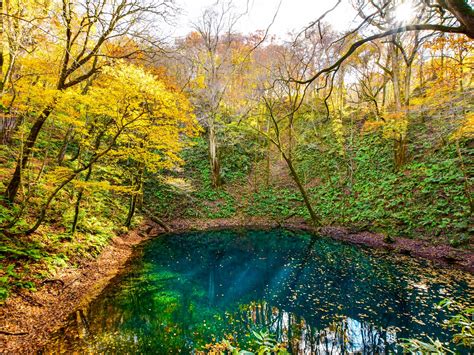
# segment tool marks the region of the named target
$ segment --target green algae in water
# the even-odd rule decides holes
[[[88,308],[73,315],[66,326],[54,336],[54,340],[45,348],[44,352],[175,354],[203,350],[206,344],[230,337],[244,349],[251,349],[253,345],[252,330],[269,330],[279,342],[286,343],[291,353],[378,353],[401,351],[397,345],[401,338],[415,338],[423,340],[428,336],[449,343],[453,334],[441,324],[452,315],[446,309],[440,310],[433,306],[447,296],[465,305],[473,305],[472,276],[459,272],[433,269],[428,263],[374,252],[306,233],[278,229],[269,231],[225,231],[197,232],[164,236],[146,243],[137,258],[129,265],[129,269],[107,288]],[[468,349],[457,349],[462,353]]]

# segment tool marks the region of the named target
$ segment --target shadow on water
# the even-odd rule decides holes
[[[425,339],[429,336],[447,343],[454,335],[441,324],[450,316],[449,311],[436,309],[433,305],[447,297],[471,305],[473,300],[472,277],[457,271],[437,270],[423,262],[381,254],[306,233],[278,229],[270,231],[225,231],[197,232],[165,236],[148,242],[125,273],[85,309],[73,314],[65,327],[56,333],[44,352],[119,353],[189,353],[196,349],[202,349],[208,343],[231,337],[244,348],[251,345],[250,330],[267,329],[281,342],[286,343],[291,353],[322,354],[357,353],[374,354],[400,350],[397,345],[401,338]]]

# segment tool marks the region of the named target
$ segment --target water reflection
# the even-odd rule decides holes
[[[230,337],[243,348],[252,349],[251,329],[267,329],[294,354],[337,354],[352,353],[375,354],[396,350],[400,338],[424,338],[428,336],[447,342],[453,335],[440,325],[448,316],[447,312],[434,309],[432,305],[447,296],[472,304],[472,280],[469,275],[446,273],[416,262],[395,262],[389,255],[377,256],[364,250],[322,238],[315,238],[308,234],[275,230],[269,231],[192,233],[165,237],[153,241],[144,247],[142,257],[136,259],[128,273],[105,290],[102,296],[70,318],[68,325],[56,335],[54,341],[45,348],[45,352],[73,351],[95,353],[186,353],[201,349],[208,343]]]
[[[328,354],[351,353],[376,354],[386,352],[392,344],[396,343],[396,328],[390,328],[386,331],[365,322],[360,322],[349,317],[342,316],[330,323],[327,327],[322,329],[315,325],[311,325],[302,317],[283,311],[264,302],[258,303],[254,302],[248,308],[241,318],[250,330],[254,326],[270,329],[272,334],[275,334],[277,342],[286,344],[293,354]]]

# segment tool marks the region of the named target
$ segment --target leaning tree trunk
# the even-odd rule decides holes
[[[74,236],[77,226],[79,215],[80,209],[80,205],[83,197],[84,191],[84,187],[79,191],[75,205],[75,212],[71,229],[71,236]],[[92,164],[88,169],[84,182],[88,182],[90,178],[92,173]]]
[[[316,214],[313,209],[308,195],[294,167],[291,159],[282,151],[283,160],[284,159],[290,171],[290,173],[300,192],[303,198],[304,203],[310,215],[312,222],[314,226],[320,226],[321,222],[320,218]]]
[[[30,133],[27,139],[21,156],[17,161],[16,167],[12,178],[9,183],[5,192],[5,198],[11,203],[15,202],[14,201],[21,183],[22,174],[22,170],[26,168],[28,162],[31,155],[32,150],[35,144],[40,131],[43,125],[53,110],[53,105],[48,105],[41,113],[35,122],[30,131]]]

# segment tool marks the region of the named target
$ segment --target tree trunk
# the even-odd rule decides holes
[[[137,206],[138,198],[142,190],[143,183],[144,167],[142,163],[139,163],[137,168],[138,172],[137,177],[136,175],[134,179],[135,187],[135,193],[131,196],[129,210],[125,224],[125,225],[128,229],[131,226],[132,220],[136,210]]]
[[[11,203],[15,202],[14,201],[21,183],[22,171],[26,167],[28,162],[31,155],[32,150],[35,144],[40,131],[43,125],[53,110],[53,105],[48,105],[41,113],[35,122],[30,131],[30,133],[27,139],[21,156],[17,161],[16,167],[12,178],[9,183],[5,192],[5,198]]]
[[[387,85],[384,85],[382,91],[382,101],[381,105],[382,109],[384,109],[386,104],[387,94]]]
[[[220,164],[218,156],[217,137],[216,135],[214,123],[212,122],[209,127],[209,152],[210,158],[212,186],[215,188],[219,187],[222,183],[220,173]]]
[[[125,224],[125,225],[128,229],[131,225],[132,219],[134,215],[136,208],[137,203],[137,199],[138,195],[136,194],[135,194],[131,196],[130,201],[130,205],[129,210]]]
[[[407,65],[404,83],[404,106],[405,104],[407,111],[410,102],[411,82],[412,70],[411,63],[408,65]]]
[[[78,194],[77,199],[75,205],[75,212],[73,221],[71,229],[71,235],[72,237],[75,233],[77,226],[79,215],[80,210],[80,206],[82,199],[84,191],[84,188],[81,188]],[[84,180],[85,182],[89,181],[90,178],[92,173],[92,165],[91,165],[88,170],[86,176]]]
[[[400,73],[400,60],[397,47],[393,44],[391,44],[392,49],[391,47],[392,53],[391,52],[392,62],[392,80],[394,96],[394,100],[396,107],[397,110],[401,110],[401,96]]]
[[[291,161],[292,158],[293,142],[293,129],[294,131],[293,124],[294,117],[292,113],[289,118],[288,137],[288,157]]]
[[[43,207],[37,220],[33,226],[22,234],[29,235],[35,232],[40,226],[43,222],[46,216],[46,214],[52,201],[53,201],[58,193],[77,176],[76,172],[71,175],[58,186],[50,195]]]
[[[265,186],[268,188],[270,186],[271,176],[271,140],[267,138],[266,141],[266,155],[265,182]],[[269,134],[270,128],[270,123],[268,119],[267,124],[267,126],[266,130],[267,134]]]
[[[438,1],[441,5],[443,7],[447,9],[452,13],[465,29],[465,34],[474,40],[474,10],[470,4],[470,2],[465,0],[445,0],[443,1]]]
[[[396,108],[396,111],[400,112],[402,109],[402,98],[400,78],[400,59],[398,49],[395,44],[391,44],[392,56],[392,79],[394,95],[394,100]],[[394,140],[394,167],[397,172],[405,162],[406,150],[406,144],[404,134],[400,133],[400,136]],[[395,42],[395,36],[392,41]],[[407,95],[405,92],[405,100]]]
[[[13,135],[20,123],[21,119],[17,116],[16,116],[9,114],[3,114],[1,118],[0,119],[0,144],[5,145],[11,144],[10,143]]]
[[[404,165],[406,161],[407,149],[406,139],[402,136],[398,139],[394,139],[394,165],[395,171],[398,171]]]
[[[74,126],[72,125],[70,125],[66,133],[64,140],[57,158],[58,165],[62,165],[68,146],[71,136],[74,130]]]
[[[308,195],[306,190],[301,182],[297,173],[293,165],[292,160],[288,157],[282,152],[283,159],[285,160],[290,171],[290,173],[300,192],[303,198],[306,207],[310,215],[312,222],[314,226],[319,226],[321,223],[320,218],[316,214],[313,209]]]
[[[419,74],[418,72],[419,80],[419,86],[420,90],[422,90],[424,85],[424,70],[423,66],[424,62],[422,57],[419,61]]]

